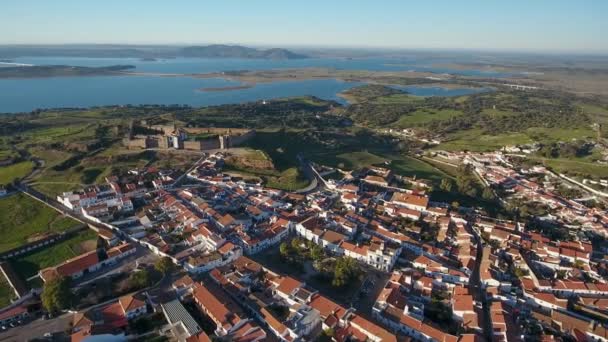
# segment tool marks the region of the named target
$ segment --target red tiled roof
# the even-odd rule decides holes
[[[132,295],[125,295],[127,296],[120,297],[119,300],[120,305],[125,313],[142,307],[146,305],[145,302],[136,298]]]
[[[120,303],[115,303],[105,307],[101,310],[103,317],[104,325],[110,328],[121,328],[127,326],[128,324],[127,318],[125,317],[123,309]]]
[[[41,271],[41,275],[43,276],[43,280],[47,281],[51,278],[56,275],[63,276],[67,277],[77,273],[85,270],[99,263],[98,255],[96,250],[94,250],[65,261],[57,266],[48,268]]]
[[[291,277],[287,276],[282,278],[278,285],[277,290],[278,291],[284,294],[289,295],[297,288],[302,287],[303,283]]]
[[[411,194],[395,192],[392,197],[390,201],[396,202],[395,201],[409,204],[423,207],[427,208],[429,200],[428,197],[424,196],[419,196]]]

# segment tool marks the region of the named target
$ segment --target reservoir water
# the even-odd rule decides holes
[[[38,108],[84,107],[110,105],[143,104],[184,104],[196,106],[227,104],[283,97],[310,95],[345,103],[337,94],[361,83],[330,79],[265,83],[257,84],[251,88],[221,91],[200,91],[201,88],[211,88],[236,86],[240,83],[222,79],[206,79],[185,77],[131,76],[94,76],[92,77],[68,77],[13,79],[0,79],[0,113],[28,112]],[[17,63],[40,65],[104,66],[120,64],[134,64],[137,72],[182,73],[203,73],[234,70],[261,70],[279,68],[325,67],[358,70],[415,70],[387,60],[371,59],[354,60],[334,59],[311,59],[276,61],[268,60],[226,59],[195,59],[181,58],[147,62],[136,59],[44,57],[46,58],[18,58],[13,61]],[[456,96],[479,92],[479,90],[465,88],[459,89],[408,86],[401,88],[415,95],[424,96]],[[444,72],[444,70],[434,68],[433,72]],[[481,73],[481,71],[467,70],[467,72]],[[424,65],[416,68],[431,68]]]

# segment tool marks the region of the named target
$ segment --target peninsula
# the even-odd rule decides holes
[[[0,78],[36,78],[47,77],[70,76],[91,76],[112,75],[116,75],[120,72],[135,68],[133,65],[117,65],[101,67],[88,67],[59,65],[45,65],[43,66],[28,66],[6,67],[0,68]]]

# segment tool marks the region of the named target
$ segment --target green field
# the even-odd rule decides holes
[[[496,135],[487,135],[479,130],[472,129],[470,130],[462,131],[451,135],[438,146],[435,148],[440,150],[455,151],[469,150],[472,151],[493,151],[508,145],[526,144],[533,142],[525,133],[508,133]]]
[[[335,156],[338,168],[355,169],[359,169],[368,166],[376,164],[380,164],[386,161],[386,159],[374,154],[365,151],[363,152],[353,152],[340,154]],[[331,165],[331,161],[329,164]]]
[[[26,243],[32,238],[37,237],[41,237],[49,233],[61,232],[74,227],[78,225],[78,222],[62,216],[56,211],[25,195],[21,194],[16,194],[0,200],[0,252],[15,248]]]
[[[92,250],[96,247],[97,234],[93,231],[88,229],[78,233],[69,239],[27,255],[19,257],[11,261],[15,271],[25,280],[37,274],[39,270],[56,265],[66,260],[79,255],[85,252]]]
[[[394,94],[396,95],[385,96],[374,99],[372,103],[381,104],[396,104],[415,103],[423,101],[423,97],[416,96],[405,94]]]
[[[594,120],[594,121],[605,124],[608,123],[608,108],[606,107],[602,107],[597,105],[585,104],[580,104],[579,107],[586,113],[591,116]]]
[[[3,274],[2,276],[0,273],[0,308],[3,308],[11,303],[12,300],[16,298],[13,290],[8,283],[6,279]]]
[[[464,150],[477,151],[493,151],[501,148],[505,146],[521,145],[535,142],[551,143],[560,141],[565,142],[584,137],[593,137],[594,133],[591,129],[581,128],[566,129],[556,128],[547,128],[535,127],[530,128],[523,132],[513,133],[505,133],[493,135],[486,134],[480,130],[476,129],[465,130],[449,135],[436,149],[452,151],[460,151]]]
[[[495,118],[496,118],[514,115],[512,114],[514,113],[509,111],[497,109],[491,108],[486,108],[481,112]]]
[[[7,166],[0,167],[0,184],[9,184],[16,178],[21,178],[27,175],[32,171],[33,167],[33,163],[29,161],[21,162]]]
[[[422,124],[428,123],[435,120],[441,120],[439,121],[448,120],[451,118],[463,115],[462,111],[453,110],[447,109],[442,110],[428,109],[422,108],[424,109],[419,109],[412,113],[407,114],[402,116],[395,124],[396,127],[401,128],[406,128]]]
[[[336,139],[337,144],[325,143],[303,141],[300,134],[296,132],[269,132],[258,135],[252,142],[252,147],[263,150],[271,156],[275,165],[291,165],[297,165],[296,155],[300,152],[312,161],[325,165],[351,170],[373,165],[382,164],[387,161],[391,161],[390,165],[386,166],[392,169],[398,174],[427,179],[434,181],[438,181],[448,175],[429,164],[410,157],[392,152],[389,145],[365,141],[356,137],[346,137],[342,139]],[[336,145],[348,141],[349,145],[344,148],[336,148]],[[352,139],[352,143],[347,140]]]
[[[308,178],[307,180],[297,167],[292,167],[280,170],[273,168],[272,160],[264,151],[252,149],[244,149],[246,150],[239,154],[239,158],[233,161],[229,158],[224,168],[228,171],[232,171],[245,177],[259,178],[264,181],[266,186],[273,188],[291,191],[306,187],[309,183]]]
[[[308,179],[305,178],[296,167],[285,170],[276,176],[261,176],[265,180],[266,186],[273,188],[292,191],[306,187],[309,183]]]
[[[52,149],[35,148],[31,151],[33,155],[45,161],[45,166],[42,170],[32,181],[32,185],[38,190],[50,196],[54,196],[63,192],[79,189],[87,185],[104,182],[104,178],[110,174],[113,168],[132,168],[141,167],[150,161],[151,156],[147,155],[145,152],[124,150],[118,146],[111,146],[111,147],[99,153],[89,156],[83,156],[77,164],[64,170],[62,169],[57,170],[56,167],[76,154]]]
[[[560,158],[551,159],[531,156],[527,159],[535,160],[559,173],[563,173],[575,176],[577,175],[601,177],[608,177],[608,166],[592,162],[586,158],[574,158],[570,159]]]
[[[393,160],[389,167],[391,169],[396,173],[400,175],[411,177],[415,176],[419,179],[425,179],[429,180],[438,185],[442,178],[450,178],[448,174],[426,162],[407,156],[402,156],[398,159]]]

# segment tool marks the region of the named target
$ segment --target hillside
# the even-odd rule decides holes
[[[308,56],[298,54],[286,49],[278,48],[263,50],[236,45],[217,45],[176,47],[170,46],[119,45],[0,45],[0,59],[7,59],[22,57],[45,57],[49,56],[60,57],[84,57],[107,58],[147,58],[145,59],[184,57],[217,58],[244,58],[273,59],[278,60],[307,58]]]
[[[181,56],[188,57],[219,58],[240,58],[263,59],[297,59],[306,58],[307,56],[298,54],[285,49],[277,48],[265,50],[261,50],[237,45],[210,45],[206,46],[192,46],[183,48],[177,53]]]

